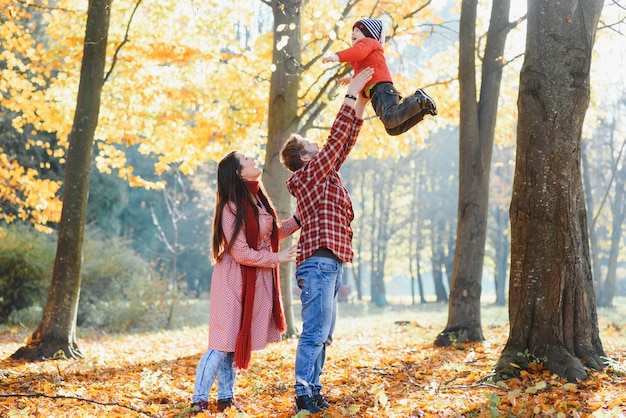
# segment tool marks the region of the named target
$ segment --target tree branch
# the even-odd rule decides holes
[[[28,8],[29,7],[42,10],[57,10],[66,12],[71,13],[79,13],[78,11],[69,9],[38,4],[21,0],[16,0],[16,2],[21,4]]]
[[[112,62],[111,66],[109,70],[106,74],[104,78],[104,83],[106,83],[114,68],[117,61],[118,55],[123,45],[128,42],[129,38],[129,33],[131,24],[134,16],[138,8],[142,1],[143,0],[137,0],[127,24],[125,32],[124,38],[120,44],[119,44],[114,53]]]
[[[86,402],[92,403],[104,406],[118,406],[123,408],[128,409],[143,415],[150,417],[156,418],[155,416],[149,413],[133,407],[121,404],[117,402],[103,402],[85,398],[75,396],[59,395],[49,395],[41,393],[31,393],[27,394],[23,393],[10,393],[6,394],[0,393],[0,398],[25,397],[31,398],[36,397],[42,397],[52,399],[71,399]]]

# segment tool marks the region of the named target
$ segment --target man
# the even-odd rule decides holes
[[[320,376],[324,366],[326,347],[331,344],[336,319],[338,290],[341,284],[343,264],[353,262],[351,243],[353,234],[350,224],[354,216],[350,197],[339,176],[338,171],[355,144],[363,122],[364,108],[370,100],[359,94],[365,85],[373,77],[373,69],[366,68],[354,77],[348,87],[346,96],[332,127],[329,137],[321,150],[313,143],[296,134],[291,135],[281,150],[281,161],[293,173],[286,183],[288,191],[296,198],[297,212],[302,229],[298,245],[299,253],[296,262],[296,277],[301,293],[303,327],[296,354],[295,369],[296,412],[305,409],[312,413],[321,412],[330,406],[321,394]]]

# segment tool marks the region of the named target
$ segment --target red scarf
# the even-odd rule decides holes
[[[251,356],[251,330],[256,282],[256,267],[242,265],[242,315],[241,324],[236,343],[234,360],[237,368],[243,370],[248,368]],[[253,205],[247,201],[241,204],[245,211],[245,223],[247,244],[250,248],[257,249],[259,241],[259,222]],[[280,288],[279,271],[278,266],[273,268],[273,280],[274,284],[273,301],[273,317],[277,328],[283,334],[287,328],[283,312]],[[276,221],[277,217],[275,212],[266,202],[267,200],[260,188],[258,181],[245,181],[249,192],[262,198],[262,202],[273,217],[273,227],[271,235],[271,252],[277,252],[279,248],[278,229]]]

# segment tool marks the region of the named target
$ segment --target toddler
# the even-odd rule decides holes
[[[373,109],[378,117],[384,125],[388,134],[393,136],[403,134],[422,120],[426,114],[437,115],[436,103],[422,89],[418,89],[414,94],[403,99],[394,86],[386,61],[383,48],[386,28],[382,20],[365,18],[359,20],[353,25],[352,34],[352,47],[323,58],[322,63],[335,62],[349,62],[356,75],[364,68],[370,67],[374,69],[374,76],[361,92],[364,97],[370,98]],[[344,84],[349,80],[339,80]]]

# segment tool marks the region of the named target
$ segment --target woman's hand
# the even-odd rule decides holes
[[[291,262],[295,261],[300,252],[297,247],[297,244],[293,244],[287,248],[283,250],[282,250],[277,253],[279,262]]]

